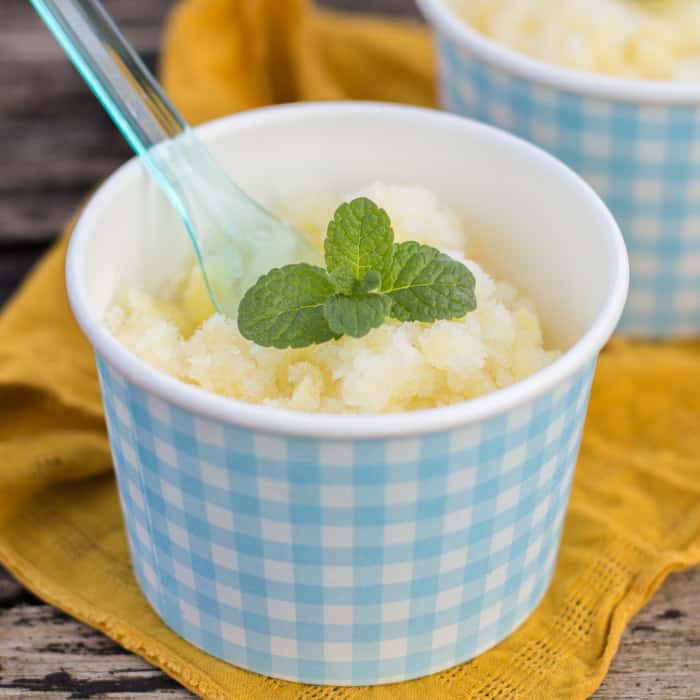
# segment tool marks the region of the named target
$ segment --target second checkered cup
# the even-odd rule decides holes
[[[375,104],[326,103],[272,108],[229,117],[201,128],[198,133],[236,179],[258,198],[294,186],[306,191],[330,185],[351,192],[371,179],[425,185],[468,213],[474,230],[482,232],[482,256],[493,272],[525,289],[540,308],[550,343],[565,350],[552,365],[516,385],[476,399],[434,409],[382,416],[309,414],[247,404],[210,394],[155,370],[122,348],[101,323],[101,316],[115,294],[135,283],[157,289],[189,246],[173,234],[177,221],[136,161],[125,165],[100,188],[78,221],[68,254],[67,279],[72,306],[96,353],[113,456],[134,571],[146,598],[168,626],[194,645],[233,664],[263,674],[308,683],[350,685],[389,683],[425,675],[471,659],[508,636],[532,613],[548,587],[554,568],[597,355],[619,321],[627,290],[627,257],[615,220],[592,190],[566,167],[537,148],[495,129],[439,112]]]
[[[554,154],[588,181],[609,206],[621,227],[629,253],[631,272],[629,300],[618,329],[623,334],[642,338],[693,337],[700,334],[700,84],[633,80],[582,73],[539,62],[481,36],[450,9],[447,0],[417,0],[436,33],[442,104],[447,110],[497,126],[526,139]]]

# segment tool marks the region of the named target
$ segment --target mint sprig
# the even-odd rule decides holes
[[[324,245],[325,261],[328,272],[332,274],[339,268],[347,268],[353,275],[355,280],[361,280],[368,271],[382,272],[384,265],[391,261],[394,236],[388,214],[367,198],[358,198],[338,207],[328,227]]]
[[[262,346],[281,348],[297,348],[321,343],[343,336],[362,337],[391,317],[401,321],[433,322],[437,320],[459,318],[476,308],[475,279],[466,266],[432,247],[412,241],[396,244],[390,220],[386,212],[368,198],[359,198],[339,206],[329,226],[324,246],[326,269],[302,263],[274,269],[261,277],[244,295],[238,310],[238,327],[243,336]]]
[[[238,327],[243,336],[263,346],[281,348],[296,348],[325,342],[337,336],[330,328],[324,314],[324,306],[327,299],[336,292],[325,270],[305,263],[298,263],[272,270],[260,278],[256,284],[247,291],[240,303],[238,311]]]
[[[472,274],[465,265],[432,247],[411,241],[394,245],[393,258],[382,284],[382,291],[392,299],[391,316],[401,321],[417,321],[430,322],[440,319],[460,318],[477,307],[474,291],[475,281]]]
[[[339,294],[334,294],[327,299],[324,305],[324,314],[331,330],[339,336],[346,335],[359,338],[365,335],[371,330],[382,325],[390,311],[392,304],[391,299],[384,294],[368,293],[360,293],[350,296]]]

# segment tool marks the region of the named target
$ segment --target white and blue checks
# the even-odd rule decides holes
[[[149,602],[172,629],[209,653],[258,673],[310,683],[363,685],[390,682],[421,676],[466,661],[506,637],[533,611],[549,583],[554,566],[593,375],[593,362],[550,392],[506,414],[445,432],[402,438],[345,441],[311,439],[259,432],[202,417],[147,394],[98,358],[106,416],[135,573]]]
[[[584,177],[607,203],[623,231],[630,258],[631,276],[629,300],[617,332],[640,336],[678,336],[700,334],[700,104],[645,105],[585,96],[538,84],[480,60],[449,36],[438,34],[442,103],[448,110],[503,128],[548,150]]]

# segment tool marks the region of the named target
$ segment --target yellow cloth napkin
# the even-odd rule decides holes
[[[90,348],[71,317],[63,284],[65,237],[39,266],[0,318],[0,561],[37,595],[96,628],[159,667],[205,698],[330,700],[454,698],[547,699],[585,698],[600,685],[626,624],[670,572],[700,561],[700,343],[656,345],[615,341],[601,356],[554,583],[536,613],[509,639],[472,662],[418,681],[375,688],[321,689],[263,678],[209,657],[171,633],[148,607],[131,574]],[[424,29],[396,22],[344,17],[311,9],[303,0],[185,0],[168,26],[161,72],[168,91],[188,119],[199,121],[251,106],[292,99],[373,98],[427,104],[433,101],[432,49]]]

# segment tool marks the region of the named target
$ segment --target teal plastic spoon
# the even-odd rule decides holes
[[[155,79],[97,0],[29,0],[129,143],[146,165],[183,221],[195,250],[211,300],[218,311],[235,319],[241,295],[271,268],[299,261],[318,263],[321,257],[299,233],[247,196],[227,175],[173,107]]]

